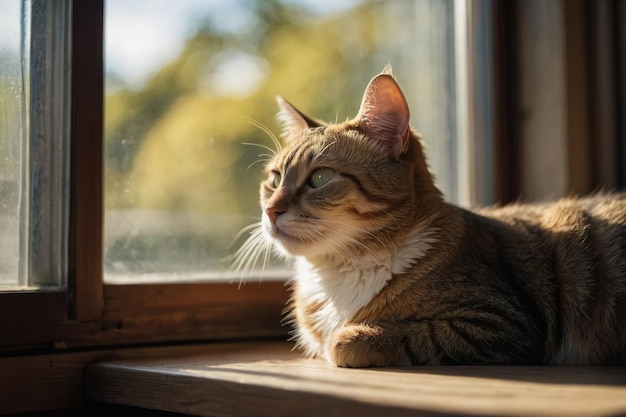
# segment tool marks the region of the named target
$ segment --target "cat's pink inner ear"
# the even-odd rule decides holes
[[[390,74],[382,73],[371,80],[365,92],[357,118],[362,129],[373,139],[381,140],[390,147],[397,158],[406,150],[408,140],[410,112],[407,102],[399,86]]]

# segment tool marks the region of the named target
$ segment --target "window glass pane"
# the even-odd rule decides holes
[[[66,285],[67,212],[67,175],[69,171],[67,146],[69,135],[69,3],[63,1],[23,0],[3,2],[3,10],[0,16],[0,290],[31,289],[57,289]]]
[[[22,7],[22,1],[4,1],[0,15],[0,289],[13,288],[20,285],[19,265],[20,243],[19,235],[20,225],[20,196],[22,184],[22,158],[23,146],[27,133],[28,100],[27,99],[29,46],[27,36],[29,20]]]
[[[105,14],[106,103],[105,108],[106,171],[105,200],[105,280],[110,283],[148,282],[153,278],[178,280],[227,277],[228,263],[222,260],[235,250],[229,245],[244,226],[259,220],[258,189],[264,151],[245,142],[273,146],[265,129],[277,133],[275,95],[282,95],[307,114],[330,121],[355,116],[367,81],[390,62],[412,108],[412,123],[424,137],[438,182],[451,201],[456,199],[456,153],[454,33],[454,2],[438,0],[339,1],[329,0],[289,0],[141,1],[107,0]],[[264,272],[265,278],[273,276],[272,267]]]

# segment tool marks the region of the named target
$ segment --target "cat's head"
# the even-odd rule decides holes
[[[306,116],[286,101],[278,97],[279,119],[284,123],[283,146],[266,166],[267,178],[261,184],[262,229],[265,235],[281,252],[291,256],[349,258],[377,252],[398,245],[415,222],[430,213],[441,200],[441,195],[434,185],[423,155],[419,137],[409,126],[409,108],[401,89],[389,72],[384,72],[371,80],[365,91],[359,111],[355,118],[340,124],[326,124]]]

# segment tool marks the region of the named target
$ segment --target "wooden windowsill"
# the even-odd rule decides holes
[[[466,366],[369,369],[340,369],[331,367],[320,360],[305,359],[291,351],[291,344],[279,342],[212,344],[190,355],[172,357],[105,361],[88,365],[85,376],[85,396],[98,402],[197,415],[226,416],[347,416],[398,416],[402,415],[437,416],[495,415],[502,416],[607,416],[626,415],[626,367],[561,367]]]

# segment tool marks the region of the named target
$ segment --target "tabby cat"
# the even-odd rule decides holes
[[[308,356],[324,358],[330,364],[343,367],[436,364],[609,364],[626,363],[626,194],[598,195],[582,199],[567,198],[550,204],[530,205],[517,204],[498,208],[468,211],[445,202],[428,169],[419,135],[409,127],[409,105],[389,69],[368,83],[357,117],[340,124],[326,124],[308,117],[279,97],[279,117],[284,122],[283,143],[266,166],[267,178],[261,185],[262,222],[240,251],[240,267],[271,246],[295,260],[296,267],[289,313],[297,345]]]

